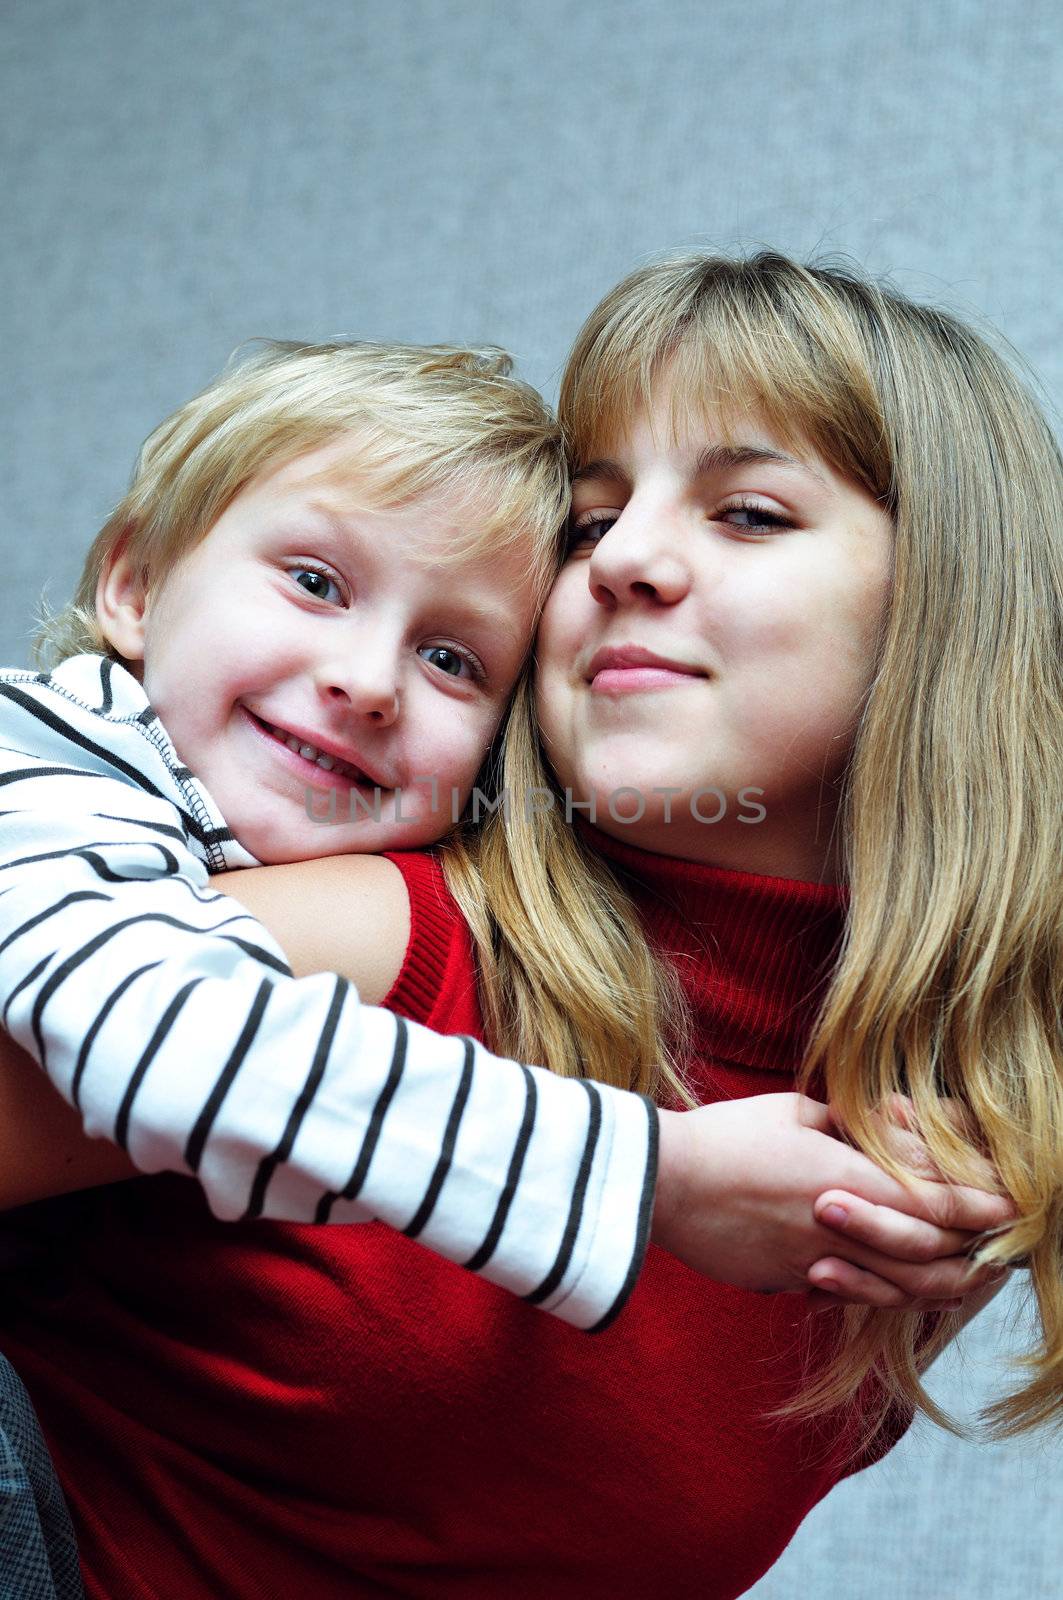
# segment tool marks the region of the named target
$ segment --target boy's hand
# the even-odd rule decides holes
[[[832,1136],[829,1109],[805,1096],[789,1092],[722,1102],[690,1112],[660,1112],[660,1154],[652,1239],[688,1265],[720,1281],[763,1292],[807,1292],[812,1282],[818,1300],[826,1301],[823,1279],[837,1283],[837,1298],[874,1305],[937,1309],[989,1281],[988,1268],[971,1273],[964,1253],[978,1233],[1008,1219],[1011,1204],[994,1194],[918,1178],[907,1188],[885,1174],[857,1150]],[[827,1214],[833,1204],[849,1216],[843,1232],[832,1231]]]
[[[892,1228],[892,1238],[898,1242],[907,1231],[906,1256],[913,1261],[920,1250],[932,1275],[936,1268],[940,1229],[927,1229],[921,1221],[892,1214],[884,1221],[879,1208],[858,1196],[834,1190],[818,1197],[814,1208],[816,1219],[852,1241],[874,1244],[882,1239],[884,1225]],[[911,1101],[898,1093],[875,1117],[892,1152],[911,1172],[936,1184],[941,1192],[935,1220],[959,1230],[971,1225],[966,1198],[971,1191],[955,1185],[942,1189],[942,1175],[916,1131]],[[809,1273],[814,1299],[904,1307],[913,1301],[898,1285],[895,1263],[885,1267],[883,1278],[872,1278],[845,1256],[852,1253],[838,1245],[833,1254],[814,1263]],[[971,1151],[968,1173],[976,1195],[999,1190],[998,1178],[990,1162]],[[998,1287],[1010,1274],[1010,1268],[1002,1268],[964,1277],[960,1292],[967,1296],[965,1309],[976,1309],[971,1290],[987,1283]],[[959,1133],[971,1136],[970,1116],[958,1104],[945,1102],[943,1109]],[[848,1133],[834,1105],[828,1107],[832,1127],[844,1138]],[[1014,1207],[1005,1201],[1001,1221],[1014,1214]],[[965,1235],[968,1245],[977,1233]]]

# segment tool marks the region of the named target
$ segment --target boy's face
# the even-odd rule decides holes
[[[127,660],[142,660],[144,688],[183,761],[208,790],[238,840],[261,861],[274,864],[339,853],[418,847],[443,835],[467,799],[522,664],[534,624],[525,551],[457,559],[449,552],[469,530],[469,502],[439,495],[392,510],[366,509],[359,496],[355,445],[345,439],[314,451],[252,481],[233,501],[202,542],[178,563],[146,601],[120,560],[101,586],[104,631]],[[380,822],[371,813],[379,789]]]

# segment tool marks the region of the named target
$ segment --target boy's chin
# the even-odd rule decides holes
[[[263,865],[283,865],[333,856],[422,849],[436,841],[445,830],[434,817],[398,819],[384,812],[379,822],[368,816],[351,823],[342,808],[330,816],[327,796],[315,794],[311,813],[298,819],[297,823],[286,822],[279,824],[261,820],[231,827],[238,841]]]

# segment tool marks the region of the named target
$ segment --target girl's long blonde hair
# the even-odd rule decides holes
[[[689,412],[755,413],[782,442],[811,449],[889,510],[897,532],[893,597],[846,783],[840,823],[852,901],[843,947],[806,1059],[803,1083],[826,1088],[862,1149],[901,1177],[872,1113],[897,1092],[911,1097],[918,1130],[945,1175],[965,1181],[974,1153],[987,1154],[1018,1211],[1017,1221],[983,1244],[980,1260],[1028,1259],[1043,1332],[1025,1383],[987,1413],[997,1432],[1015,1433],[1063,1413],[1063,889],[1059,837],[1063,800],[1063,463],[1045,418],[1005,359],[963,322],[839,268],[802,266],[768,251],[745,261],[687,256],[633,273],[598,306],[580,334],[563,381],[560,412],[576,467],[591,459],[642,405],[666,365],[675,403]],[[520,818],[495,819],[478,842],[460,843],[486,875],[481,894],[458,859],[450,868],[482,948],[488,1013],[500,1042],[538,1060],[558,1055],[563,1066],[674,1097],[683,1091],[676,1069],[653,1070],[676,1004],[625,891],[584,851],[555,806],[529,835]],[[919,1315],[850,1310],[841,1354],[792,1409],[811,1411],[847,1401],[867,1382],[951,1425],[921,1388],[918,1372],[953,1330],[946,1321],[929,1335]],[[508,729],[507,782],[548,782],[526,703]]]

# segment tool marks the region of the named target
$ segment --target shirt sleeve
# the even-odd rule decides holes
[[[634,1284],[647,1244],[656,1168],[657,1113],[639,1096],[499,1058],[468,1038],[442,1036],[359,1001],[353,985],[335,974],[295,979],[267,930],[211,888],[205,865],[188,847],[174,806],[121,780],[4,751],[0,763],[0,1021],[81,1114],[87,1133],[117,1141],[144,1172],[169,1170],[196,1175],[217,1217],[350,1223],[376,1218],[581,1328],[603,1327],[617,1314]]]

